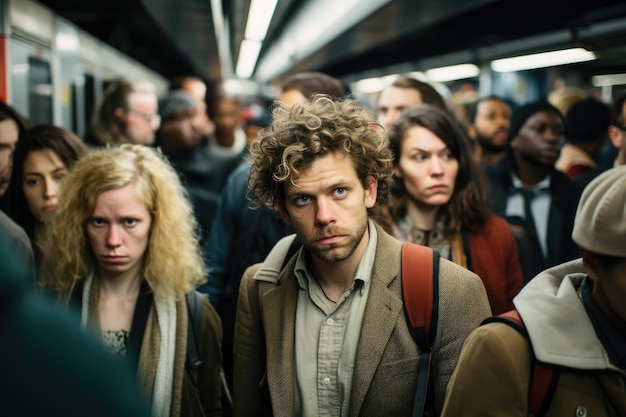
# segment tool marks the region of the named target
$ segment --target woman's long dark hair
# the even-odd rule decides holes
[[[430,131],[443,141],[459,163],[459,170],[456,178],[454,191],[448,203],[442,207],[442,212],[448,220],[445,231],[449,234],[458,232],[462,229],[473,231],[483,226],[489,214],[488,204],[486,198],[485,179],[480,167],[472,158],[470,140],[461,124],[448,113],[436,107],[429,105],[421,105],[407,110],[392,126],[388,134],[392,151],[394,155],[394,167],[399,165],[402,146],[407,130],[416,126],[420,126]],[[391,213],[394,219],[402,218],[406,215],[407,207],[408,193],[401,178],[394,178],[392,189],[392,200]]]
[[[14,154],[12,172],[10,183],[7,193],[7,214],[24,229],[30,238],[34,238],[34,231],[37,221],[29,209],[23,190],[24,166],[27,157],[31,152],[41,150],[52,150],[69,170],[79,158],[87,154],[88,148],[74,133],[53,125],[37,125],[23,131],[18,140]]]

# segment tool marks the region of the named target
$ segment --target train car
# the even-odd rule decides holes
[[[86,131],[94,108],[101,96],[103,90],[112,79],[122,76],[149,80],[155,84],[160,92],[167,90],[166,78],[136,60],[81,29],[43,4],[28,0],[9,0],[0,3],[3,18],[0,39],[0,98],[15,107],[34,123],[52,123],[70,129],[82,137]]]

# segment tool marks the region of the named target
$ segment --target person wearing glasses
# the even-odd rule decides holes
[[[116,144],[127,143],[149,145],[154,142],[155,134],[160,125],[160,116],[158,112],[158,100],[156,87],[150,82],[146,80],[131,80],[122,78],[111,83],[106,90],[99,106],[94,113],[89,131],[84,139],[87,144],[93,147],[102,147],[108,144]]]

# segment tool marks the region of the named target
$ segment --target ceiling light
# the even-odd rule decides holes
[[[437,68],[430,69],[425,72],[426,77],[429,82],[445,82],[469,78],[477,77],[480,72],[478,67],[473,64],[459,64],[461,65],[456,65]]]
[[[596,87],[600,87],[616,85],[622,85],[626,84],[626,74],[622,73],[623,74],[619,74],[599,75],[593,76],[591,80],[593,85]]]
[[[241,78],[249,78],[252,74],[258,58],[262,44],[261,41],[245,40],[242,41],[239,53],[239,57],[236,69],[237,76]]]
[[[245,32],[245,39],[252,40],[262,41],[265,37],[277,4],[277,0],[252,0],[250,6]]]
[[[498,72],[512,72],[539,68],[555,66],[588,61],[596,59],[596,54],[583,48],[574,48],[572,49],[562,50],[528,55],[502,59],[492,61],[491,66],[492,70]]]
[[[351,86],[351,90],[360,92],[365,94],[369,94],[378,92],[382,90],[386,86],[385,82],[382,78],[378,77],[364,79],[354,82]]]
[[[303,6],[291,20],[282,28],[281,35],[264,53],[255,74],[258,80],[263,82],[271,80],[290,70],[295,63],[309,56],[348,30],[374,12],[393,0],[317,0],[302,2]]]

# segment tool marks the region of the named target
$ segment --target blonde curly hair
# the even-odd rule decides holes
[[[366,188],[368,175],[378,180],[377,203],[368,211],[368,215],[377,215],[381,206],[388,203],[392,174],[392,155],[388,146],[388,140],[383,128],[375,122],[375,116],[354,100],[346,98],[336,101],[325,95],[315,95],[311,102],[295,104],[291,107],[280,105],[274,109],[272,125],[260,132],[259,136],[252,145],[250,150],[252,162],[248,183],[253,200],[259,204],[275,209],[284,202],[284,189],[283,184],[299,174],[299,170],[308,166],[317,158],[336,151],[343,152],[351,158],[362,185]]]
[[[97,265],[86,232],[86,226],[94,211],[98,197],[105,191],[124,187],[129,184],[134,184],[152,216],[151,232],[143,263],[143,276],[156,297],[174,297],[179,299],[204,281],[205,271],[198,240],[198,228],[188,196],[172,166],[157,150],[141,145],[124,144],[117,147],[95,150],[75,164],[64,184],[58,208],[47,230],[48,249],[42,269],[41,282],[43,287],[57,293],[63,299],[68,300],[77,282],[85,278]]]

